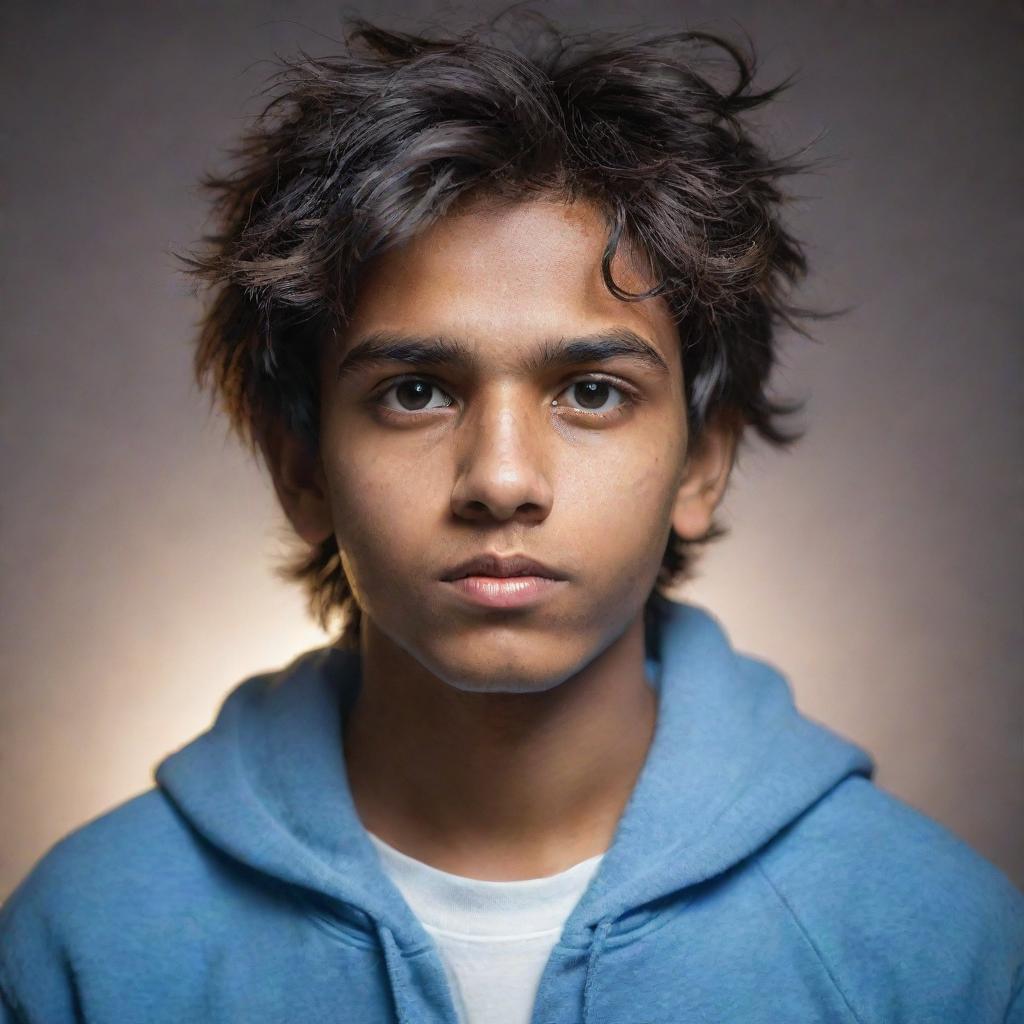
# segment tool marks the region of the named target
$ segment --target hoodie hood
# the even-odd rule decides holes
[[[657,597],[647,641],[647,675],[658,694],[657,722],[646,760],[600,868],[565,923],[559,946],[579,951],[584,970],[582,1020],[596,1019],[587,998],[610,932],[623,938],[673,903],[689,899],[688,890],[729,870],[768,842],[849,775],[874,776],[874,762],[866,751],[797,711],[786,679],[769,663],[735,651],[718,620],[701,606]],[[360,654],[326,646],[305,653],[280,670],[246,679],[227,697],[211,729],[160,763],[156,783],[196,831],[230,857],[276,881],[300,888],[313,907],[324,907],[381,947],[402,1024],[426,1019],[453,1021],[440,958],[419,955],[434,944],[382,867],[357,813],[346,780],[341,725],[360,688]]]

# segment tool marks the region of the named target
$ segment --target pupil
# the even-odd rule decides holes
[[[414,408],[419,409],[423,408],[429,398],[430,390],[432,386],[423,381],[404,381],[399,384],[396,390],[396,394],[404,406],[410,408],[402,399],[402,389],[418,390],[414,400],[423,399],[422,403],[414,406]]]
[[[598,408],[606,402],[607,398],[607,390],[610,386],[607,382],[593,381],[588,382],[581,382],[574,385],[578,389],[585,389],[585,394],[589,397],[580,403],[589,408]],[[599,400],[592,406],[587,406],[587,400],[592,400],[596,397]]]

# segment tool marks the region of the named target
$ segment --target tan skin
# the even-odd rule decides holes
[[[649,750],[657,715],[656,694],[645,678],[643,607],[656,579],[671,527],[688,539],[705,534],[733,467],[737,431],[723,420],[714,420],[688,454],[679,338],[663,299],[623,302],[606,290],[599,268],[608,228],[597,210],[587,203],[538,198],[512,206],[475,203],[450,214],[410,242],[379,257],[362,277],[353,320],[323,350],[321,444],[315,459],[284,431],[270,433],[263,445],[281,504],[298,534],[312,545],[334,533],[362,613],[362,688],[345,726],[344,753],[355,806],[364,825],[390,845],[442,870],[477,879],[516,880],[553,874],[607,850]],[[563,571],[569,577],[536,606],[508,610],[482,609],[459,599],[439,577],[453,564],[483,552],[522,553]],[[473,355],[468,367],[372,364],[337,379],[339,358],[372,333],[458,339]],[[536,369],[523,362],[542,342],[586,336],[612,328],[633,331],[661,355],[666,371],[624,355],[609,360]],[[650,280],[623,254],[612,264],[616,282],[634,292],[650,287]],[[594,379],[611,386],[586,390]]]

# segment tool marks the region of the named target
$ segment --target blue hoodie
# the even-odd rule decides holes
[[[943,827],[874,785],[872,760],[864,750],[798,712],[784,676],[766,662],[734,651],[718,620],[695,604],[661,601],[662,625],[648,637],[647,672],[659,698],[656,731],[645,764],[598,872],[569,917],[540,979],[533,1024],[722,1024],[1024,1022],[1024,897],[1002,873]],[[279,671],[248,678],[227,697],[211,729],[160,763],[154,788],[71,833],[45,855],[0,911],[0,1020],[37,1024],[194,1022],[456,1024],[445,973],[434,944],[386,874],[356,814],[346,782],[340,723],[359,688],[360,655],[326,647],[307,652]]]

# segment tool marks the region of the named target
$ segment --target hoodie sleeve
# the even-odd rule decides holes
[[[1024,1024],[1021,965],[1024,958],[1024,896],[1003,872],[942,825],[891,794],[861,779],[850,779],[822,800],[790,829],[790,845],[766,850],[760,862],[775,890],[841,986],[858,1018],[869,1024],[879,1021],[961,1021],[972,1024]]]
[[[1024,1024],[1024,964],[1017,970],[1016,982],[1004,1024]]]
[[[40,861],[0,909],[0,1024],[80,1024],[82,1019],[78,1009],[70,963],[57,928],[60,886],[52,852]]]
[[[0,990],[0,1024],[22,1024],[24,1018],[15,1015],[13,1004],[8,1001],[2,990]]]

